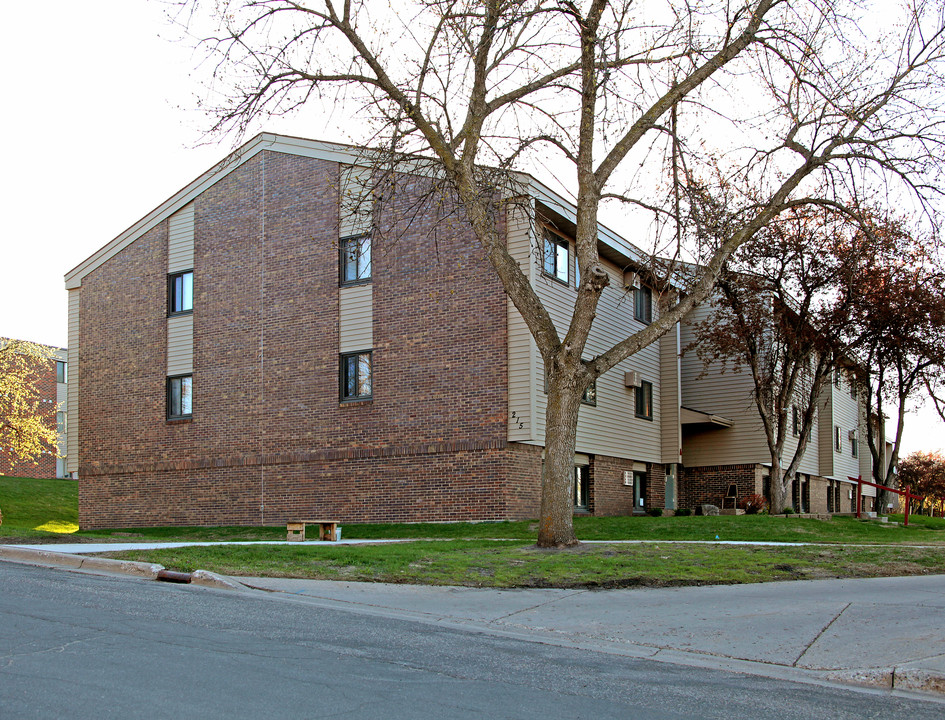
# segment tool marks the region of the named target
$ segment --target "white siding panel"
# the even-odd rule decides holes
[[[507,300],[508,342],[508,394],[509,400],[508,441],[529,442],[539,440],[534,435],[534,379],[535,361],[538,351],[525,322],[512,302]],[[518,205],[510,205],[507,218],[508,232],[507,246],[510,253],[518,262],[526,274],[531,273],[531,219],[532,208]]]
[[[339,237],[343,238],[369,232],[373,226],[372,174],[369,168],[360,167],[349,165],[342,165],[340,172],[340,222]]]
[[[79,459],[78,444],[78,430],[80,419],[78,414],[79,402],[79,328],[80,288],[68,290],[68,388],[67,447],[67,472],[77,472]]]
[[[371,284],[339,288],[339,352],[343,353],[371,349],[373,345],[373,288]]]
[[[192,269],[194,265],[194,204],[190,203],[178,211],[169,218],[168,237],[168,274]]]
[[[683,451],[683,464],[688,467],[734,464],[749,464],[770,462],[764,431],[752,395],[753,383],[749,372],[736,373],[720,364],[714,365],[703,375],[703,365],[694,348],[684,353],[681,363],[682,405],[695,410],[721,416],[733,421],[733,427],[707,430],[686,429]],[[684,350],[694,341],[693,326],[712,314],[712,307],[705,303],[693,310],[681,327],[681,345]]]
[[[191,374],[193,370],[193,314],[184,315],[167,318],[167,375],[176,375]]]
[[[856,430],[859,443],[859,408],[856,400],[850,397],[849,389],[845,381],[840,389],[831,384],[833,403],[833,411],[834,425],[839,425],[841,429],[842,447],[840,451],[834,450],[834,475],[843,479],[850,477],[857,478],[860,474],[860,462],[858,457],[853,457],[851,443],[849,437],[849,431]]]

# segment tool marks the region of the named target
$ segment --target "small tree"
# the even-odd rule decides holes
[[[865,401],[865,419],[867,442],[871,453],[873,482],[893,487],[907,412],[923,401],[923,391],[932,390],[945,374],[945,271],[936,258],[934,238],[915,236],[902,221],[874,216],[865,217],[861,235],[861,250],[850,263],[850,285],[856,301],[852,327],[860,339],[857,354],[863,367],[869,370],[869,376],[861,378]],[[890,453],[886,449],[886,418],[890,408],[894,413],[895,429]],[[883,506],[888,501],[884,492],[877,500]]]
[[[41,407],[37,386],[40,376],[48,372],[52,356],[50,349],[44,346],[17,340],[2,340],[0,344],[0,447],[6,448],[14,460],[33,460],[44,452],[57,453],[57,430]]]
[[[912,493],[927,497],[923,507],[916,510],[926,509],[931,514],[936,506],[945,512],[943,505],[945,501],[945,456],[937,452],[914,452],[902,459],[899,465],[899,477],[902,484],[910,486]]]
[[[945,32],[938,8],[914,7],[904,14],[899,37],[866,38],[852,16],[857,4],[823,0],[746,0],[693,3],[671,0],[639,7],[633,0],[566,2],[555,0],[421,0],[401,3],[394,14],[389,3],[349,0],[237,0],[217,2],[182,0],[179,5],[216,64],[213,88],[227,87],[227,94],[213,110],[213,131],[242,133],[260,119],[294,109],[323,94],[334,95],[338,107],[373,126],[364,132],[396,162],[410,152],[414,168],[445,183],[531,334],[545,365],[547,398],[538,544],[546,547],[575,544],[570,496],[578,415],[584,391],[602,374],[659,338],[710,294],[726,257],[790,206],[854,191],[865,173],[900,182],[927,196],[939,192],[927,174],[938,170],[943,105],[940,91]],[[707,174],[723,154],[723,176],[755,191],[739,201],[737,220],[707,256],[697,250],[702,270],[682,295],[667,294],[658,319],[594,358],[583,355],[609,277],[598,256],[598,216],[602,200],[618,200],[645,211],[669,232],[651,234],[654,253],[678,256],[684,242],[698,235],[682,218],[691,179]],[[551,161],[570,172],[576,207],[574,239],[581,282],[569,324],[559,328],[506,245],[501,201],[521,195],[521,170]],[[205,6],[217,27],[205,32],[199,27]]]
[[[695,327],[695,340],[687,351],[695,350],[705,365],[704,372],[745,371],[751,374],[753,400],[761,421],[770,458],[771,513],[780,513],[789,501],[789,489],[807,449],[822,390],[848,349],[847,329],[854,300],[847,282],[847,266],[860,247],[853,240],[853,221],[849,213],[808,206],[788,210],[739,249],[729,259],[719,279],[718,290],[713,299],[714,312]],[[790,452],[788,441],[792,436],[797,440]]]

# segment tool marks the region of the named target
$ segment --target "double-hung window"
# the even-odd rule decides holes
[[[652,322],[652,292],[651,288],[644,286],[634,288],[633,297],[634,295],[634,318],[638,321],[648,325]]]
[[[56,361],[57,383],[67,383],[67,363],[63,361]]]
[[[359,352],[342,354],[340,364],[340,398],[342,402],[348,401],[367,400],[372,398],[372,351],[361,351]]]
[[[569,246],[568,241],[545,228],[543,235],[543,262],[542,269],[545,274],[565,284],[569,284]]]
[[[166,391],[167,405],[167,411],[166,416],[168,420],[184,419],[192,417],[192,375],[182,375],[168,378]]]
[[[372,271],[371,250],[371,238],[369,234],[354,236],[340,240],[340,283],[344,285],[365,283],[371,280]]]
[[[168,275],[168,315],[178,315],[193,312],[193,270],[176,273]]]
[[[653,388],[652,383],[646,381],[642,381],[635,391],[635,411],[636,417],[652,420],[653,416]]]
[[[596,380],[594,380],[587,387],[582,395],[581,402],[588,405],[595,406],[597,405],[597,391]]]
[[[842,451],[842,430],[840,426],[834,426],[834,438],[835,450],[838,452]]]

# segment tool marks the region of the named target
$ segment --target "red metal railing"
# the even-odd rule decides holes
[[[925,500],[925,496],[914,495],[910,491],[910,486],[906,485],[903,490],[898,489],[864,480],[860,477],[854,478],[848,476],[848,480],[857,484],[856,509],[856,517],[861,518],[862,485],[868,485],[876,488],[880,488],[906,497],[904,516],[904,526],[908,526],[911,502],[912,499],[918,499]]]

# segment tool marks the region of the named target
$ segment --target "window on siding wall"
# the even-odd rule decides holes
[[[62,361],[56,361],[57,383],[67,383],[67,363]]]
[[[792,431],[794,436],[800,436],[800,416],[799,411],[796,405],[792,405]]]
[[[340,240],[340,280],[342,285],[364,283],[370,281],[372,276],[371,239],[369,235],[360,235]]]
[[[356,353],[342,354],[340,364],[340,401],[366,400],[372,398],[372,351],[361,351]]]
[[[569,242],[546,228],[543,234],[543,262],[542,267],[543,273],[565,284],[569,284]]]
[[[835,426],[834,431],[834,436],[835,450],[838,452],[842,451],[842,431],[840,426]]]
[[[57,411],[56,415],[57,425],[57,432],[61,435],[67,434],[67,421],[66,412],[62,411]]]
[[[167,420],[188,418],[192,417],[192,374],[167,378]]]
[[[851,455],[854,459],[858,457],[858,435],[856,430],[852,430],[850,433]]]
[[[193,270],[168,275],[168,315],[176,315],[190,313],[193,309]]]
[[[652,290],[648,287],[642,286],[634,289],[634,318],[638,321],[647,324],[652,323]]]
[[[642,380],[640,386],[635,389],[635,413],[637,417],[647,419],[652,419],[653,415],[652,410],[652,392],[653,388],[652,383]]]
[[[596,406],[597,402],[597,392],[596,379],[587,387],[582,395],[581,402],[588,405]]]

